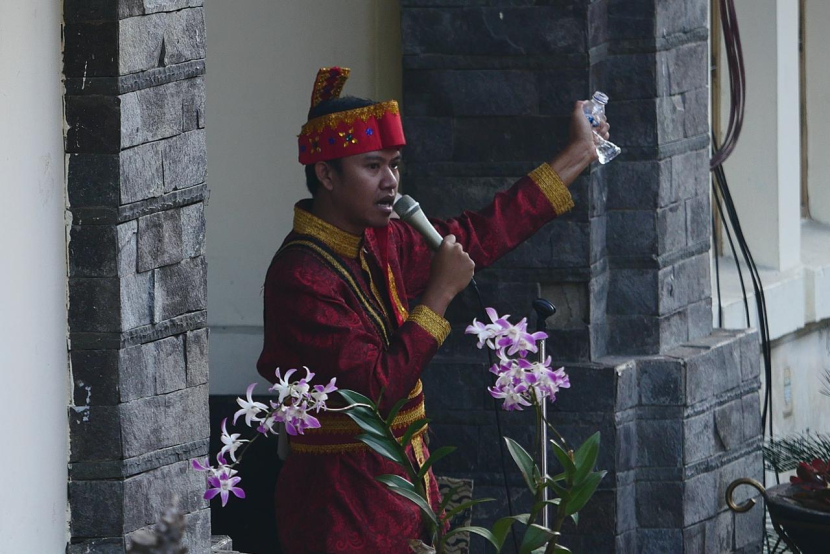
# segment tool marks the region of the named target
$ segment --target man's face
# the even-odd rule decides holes
[[[333,185],[331,190],[332,196],[346,230],[355,234],[361,234],[366,227],[381,227],[387,225],[393,212],[392,207],[398,187],[401,156],[399,149],[387,149],[342,158],[340,173],[334,172]]]

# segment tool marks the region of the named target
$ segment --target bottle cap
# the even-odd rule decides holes
[[[599,91],[596,91],[591,99],[595,102],[603,105],[607,104],[608,100],[609,100],[608,96],[603,93]]]

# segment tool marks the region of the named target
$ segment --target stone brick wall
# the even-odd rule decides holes
[[[568,527],[565,542],[577,552],[660,553],[759,552],[762,528],[759,516],[732,518],[722,495],[731,478],[761,475],[757,333],[712,331],[709,264],[710,216],[708,169],[707,0],[560,0],[548,2],[496,0],[402,0],[405,128],[408,134],[406,188],[431,215],[447,216],[484,206],[495,192],[550,158],[564,145],[573,102],[601,89],[611,97],[612,138],[624,152],[608,166],[593,165],[571,186],[576,208],[550,224],[499,263],[477,276],[485,303],[517,317],[529,314],[531,301],[541,294],[560,308],[550,322],[549,352],[568,369],[573,387],[554,404],[553,422],[570,441],[577,444],[599,429],[603,435],[599,467],[609,471],[596,496],[581,514],[579,528]],[[479,309],[477,300],[467,292],[447,311],[455,329],[423,378],[435,444],[459,445],[458,451],[438,464],[437,472],[474,478],[477,495],[496,497],[499,501],[475,507],[475,521],[486,524],[508,513],[500,465],[507,463],[510,486],[518,510],[526,509],[529,497],[511,460],[500,461],[494,405],[484,389],[490,382],[485,356],[462,331]],[[530,414],[501,413],[503,433],[530,446],[533,430]],[[482,541],[473,550],[486,552]]]
[[[72,221],[69,237],[69,314],[73,401],[69,409],[70,443],[69,495],[71,544],[68,552],[123,552],[130,534],[154,523],[177,495],[180,507],[187,515],[187,540],[192,553],[207,552],[210,546],[210,514],[202,497],[204,476],[190,470],[190,460],[208,455],[208,331],[206,327],[205,201],[207,197],[204,115],[204,28],[202,0],[65,0],[65,13],[66,137],[68,197]]]

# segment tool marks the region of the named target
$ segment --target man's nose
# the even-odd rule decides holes
[[[393,189],[397,187],[398,183],[398,177],[395,172],[391,167],[384,168],[383,177],[381,181],[381,187],[385,189]]]

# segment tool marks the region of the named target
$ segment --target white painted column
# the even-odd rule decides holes
[[[746,109],[742,134],[734,152],[724,167],[745,235],[757,264],[778,270],[787,270],[800,264],[800,144],[798,46],[798,2],[794,0],[736,0],[736,9],[742,38],[747,80]],[[725,132],[728,121],[729,89],[725,53],[721,58],[722,131]]]
[[[830,3],[826,0],[806,0],[806,38],[805,42],[806,64],[806,89],[808,116],[807,128],[808,170],[808,192],[810,215],[813,219],[825,224],[830,224],[830,154],[828,150],[830,127],[830,62],[826,45],[828,25],[830,27]]]
[[[67,542],[67,464],[68,460],[66,271],[64,211],[64,164],[62,110],[61,2],[50,0],[28,0],[24,2],[0,1],[0,196],[4,213],[0,221],[0,292],[0,369],[4,390],[0,421],[5,448],[0,460],[0,472],[4,477],[0,505],[0,552],[63,553]]]

